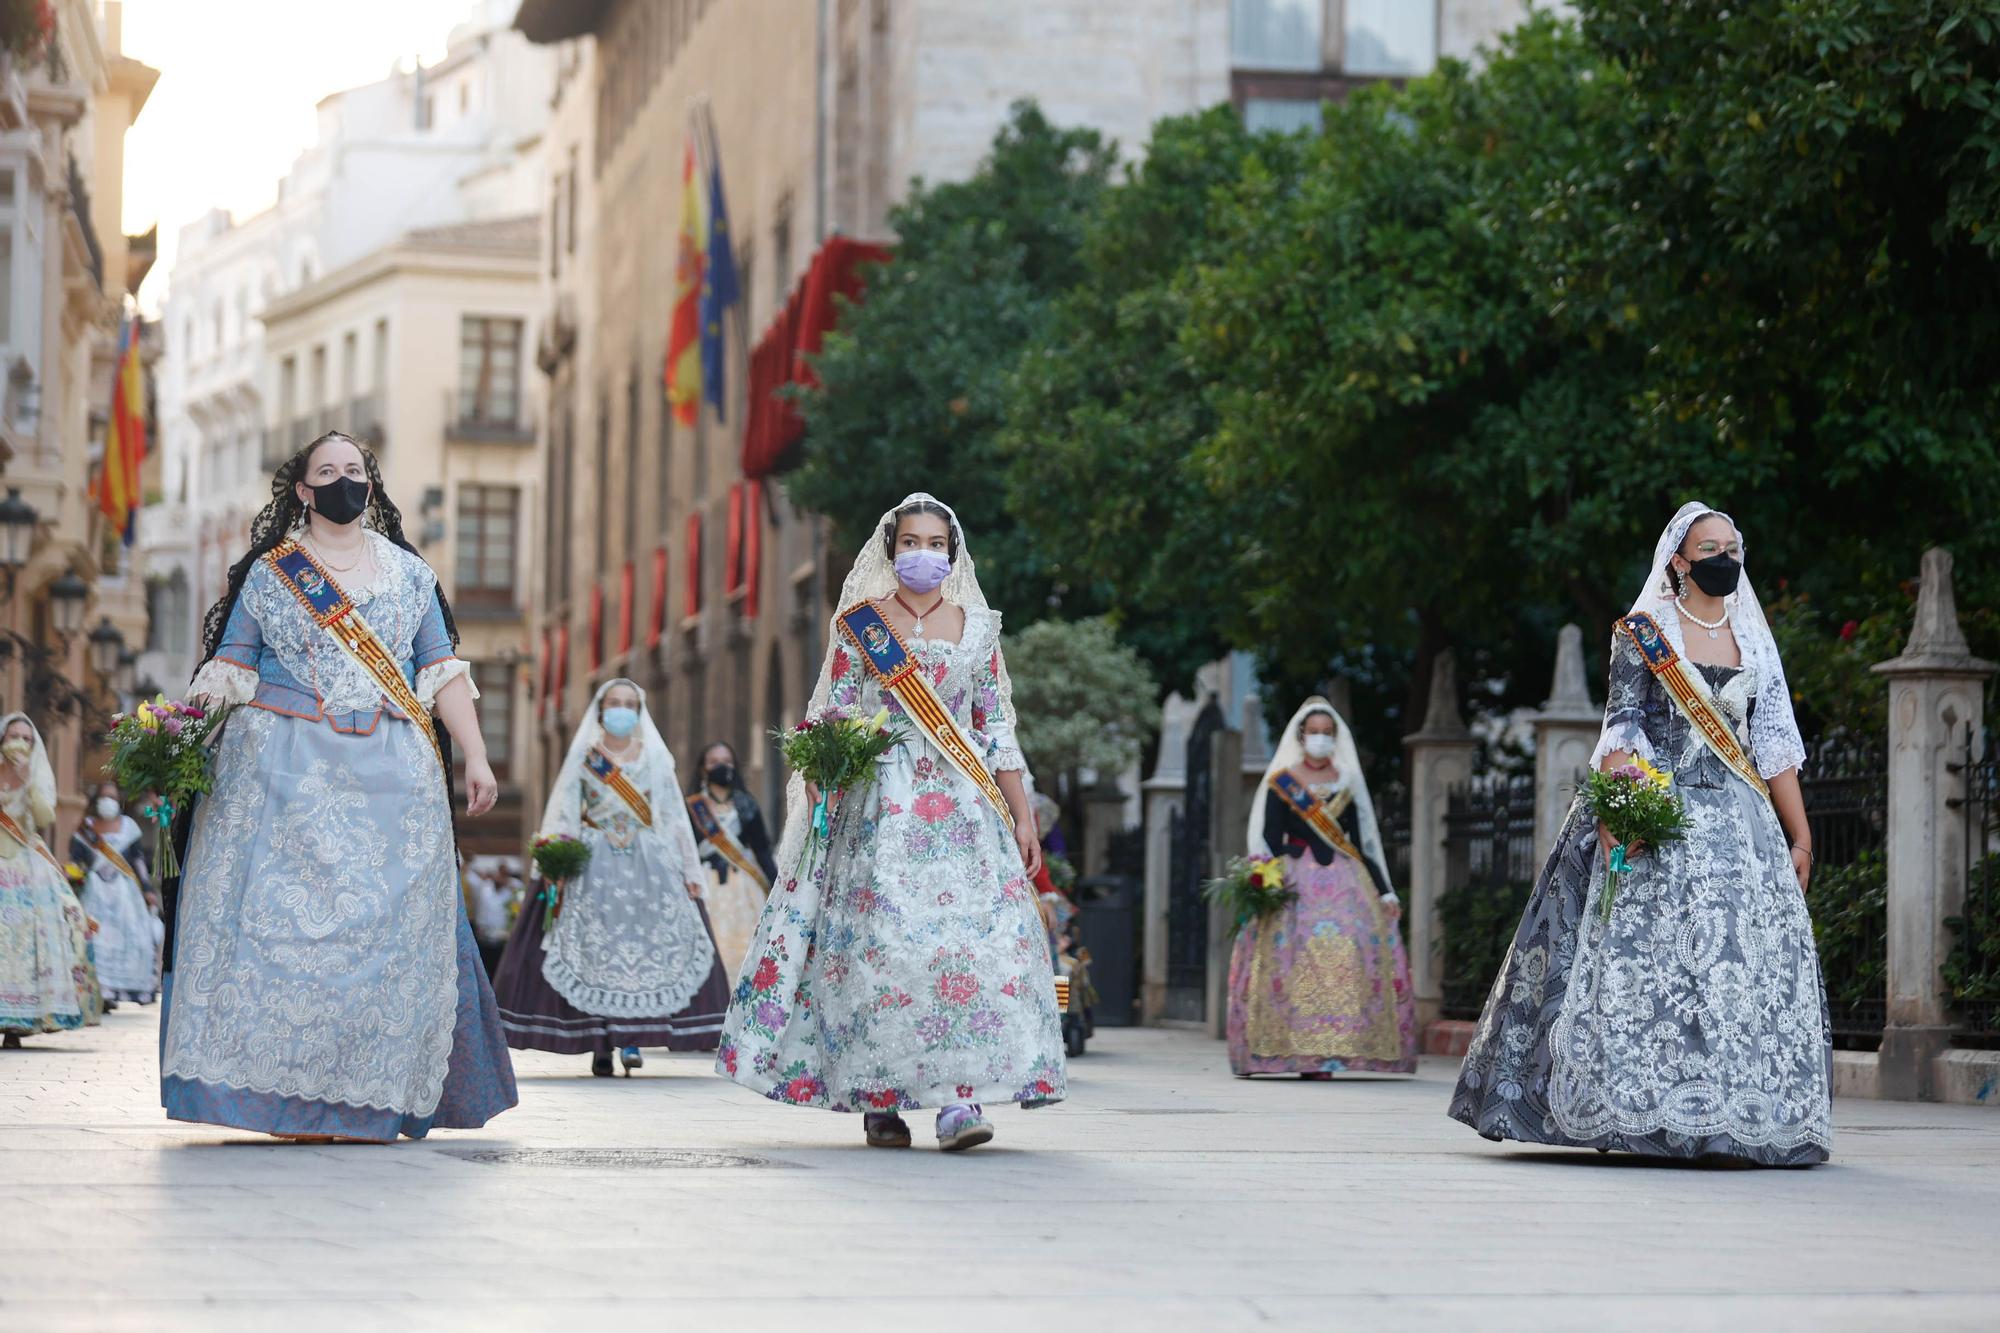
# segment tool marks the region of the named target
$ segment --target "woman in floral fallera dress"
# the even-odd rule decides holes
[[[1064,1055],[1047,942],[1029,879],[1040,858],[1014,737],[1010,686],[999,646],[1001,616],[986,606],[956,516],[928,495],[917,494],[887,513],[844,584],[841,608],[873,607],[906,648],[958,732],[983,759],[1013,816],[1012,829],[979,782],[960,769],[885,689],[837,615],[812,707],[867,717],[886,705],[910,735],[881,761],[880,781],[835,804],[829,845],[808,858],[805,834],[814,793],[793,777],[778,873],[735,993],[718,1056],[719,1072],[777,1101],[862,1114],[869,1144],[908,1147],[911,1132],[897,1112],[937,1107],[939,1147],[962,1150],[992,1138],[981,1103],[1047,1104],[1066,1095]]]
[[[1811,841],[1795,770],[1804,757],[1777,648],[1742,569],[1742,540],[1731,520],[1701,504],[1688,504],[1664,532],[1633,614],[1615,630],[1604,728],[1593,761],[1611,769],[1636,754],[1668,771],[1687,818],[1684,838],[1632,855],[1606,921],[1600,919],[1610,841],[1579,798],[1558,835],[1463,1064],[1450,1113],[1488,1138],[1778,1166],[1803,1166],[1825,1161],[1830,1149],[1831,1048],[1823,984],[1803,892],[1811,870]],[[1688,713],[1718,722],[1706,736]]]
[[[95,977],[89,972],[83,934],[83,914],[61,868],[43,842],[43,831],[55,821],[55,780],[40,734],[25,714],[14,713],[0,720],[0,863],[0,1035],[5,1047],[19,1047],[23,1036],[79,1028],[94,1019]]]
[[[1283,1073],[1323,1079],[1339,1072],[1413,1073],[1417,1063],[1417,1036],[1408,962],[1397,923],[1401,908],[1385,870],[1377,824],[1350,730],[1327,700],[1314,697],[1294,714],[1252,807],[1247,837],[1250,851],[1284,858],[1286,885],[1299,896],[1272,916],[1249,924],[1236,940],[1230,969],[1227,1035],[1232,1071],[1240,1076]],[[1317,801],[1346,846],[1338,848],[1285,798],[1280,783]]]

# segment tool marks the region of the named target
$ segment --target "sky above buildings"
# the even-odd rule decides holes
[[[161,71],[159,83],[127,138],[123,226],[134,235],[160,223],[160,258],[140,293],[142,308],[156,314],[164,299],[178,229],[215,206],[244,219],[274,202],[279,179],[316,137],[316,104],[330,93],[385,77],[396,63],[441,58],[448,34],[473,8],[472,0],[347,0],[335,7],[299,0],[126,0],[122,46],[127,54]]]

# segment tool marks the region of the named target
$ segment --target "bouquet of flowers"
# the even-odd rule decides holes
[[[1636,754],[1629,762],[1612,769],[1588,773],[1583,794],[1591,812],[1618,844],[1613,849],[1600,909],[1600,920],[1609,922],[1620,876],[1631,869],[1627,854],[1682,837],[1685,819],[1682,803],[1670,792],[1671,775]]]
[[[1231,935],[1237,935],[1252,922],[1274,913],[1299,895],[1284,886],[1284,863],[1274,856],[1252,855],[1231,859],[1224,876],[1209,881],[1202,892],[1208,901],[1224,909],[1231,919]]]
[[[818,797],[812,809],[808,835],[808,867],[819,849],[830,841],[830,802],[849,790],[863,790],[877,780],[877,761],[907,738],[906,728],[890,726],[890,711],[885,707],[871,718],[848,717],[842,710],[830,709],[801,721],[789,729],[771,733],[787,763],[807,782],[818,787]]]
[[[109,767],[120,788],[129,793],[149,793],[137,812],[159,826],[158,863],[162,879],[180,874],[170,829],[175,816],[197,797],[213,789],[212,758],[208,743],[219,734],[229,709],[210,711],[184,701],[167,699],[163,695],[139,704],[131,714],[116,714],[106,739],[112,750]]]
[[[557,834],[537,837],[532,846],[532,860],[546,882],[541,896],[546,905],[543,926],[545,932],[551,928],[559,915],[564,891],[586,868],[592,856],[590,847],[578,838]]]

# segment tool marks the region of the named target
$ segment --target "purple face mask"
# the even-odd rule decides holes
[[[896,575],[904,586],[918,593],[927,593],[939,588],[951,572],[951,561],[945,553],[931,550],[902,551],[896,556],[894,564]]]

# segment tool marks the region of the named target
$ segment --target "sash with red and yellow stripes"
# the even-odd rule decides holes
[[[698,838],[706,841],[732,865],[747,875],[762,891],[769,892],[769,882],[756,862],[720,821],[705,794],[698,792],[688,796],[686,801],[692,825]]]
[[[584,768],[621,799],[631,809],[642,825],[652,827],[653,812],[648,798],[636,788],[615,762],[602,749],[594,748],[585,756]]]
[[[88,843],[96,854],[112,865],[114,869],[124,876],[137,882],[139,877],[127,860],[108,843],[97,831],[86,824],[82,830]]]
[[[1650,614],[1637,611],[1621,619],[1617,624],[1637,648],[1644,664],[1661,683],[1695,731],[1719,758],[1768,800],[1771,795],[1767,783],[1742,746],[1736,734],[1719,713],[1706,684],[1690,664],[1677,653]]]
[[[0,830],[40,856],[61,874],[64,868],[42,840],[29,834],[4,809],[0,809]]]
[[[883,690],[894,697],[948,761],[984,794],[1011,832],[1015,821],[995,778],[945,707],[894,629],[871,604],[862,601],[840,614],[839,623],[877,678]]]
[[[1272,778],[1272,786],[1279,796],[1331,849],[1348,857],[1366,870],[1366,863],[1360,852],[1337,822],[1339,813],[1352,798],[1351,793],[1344,790],[1336,794],[1337,805],[1330,805],[1316,796],[1289,771],[1281,771]]]
[[[443,769],[442,753],[429,712],[417,697],[399,665],[349,597],[325,569],[298,543],[288,540],[272,550],[264,560],[315,621],[375,681],[387,699],[423,733]]]

